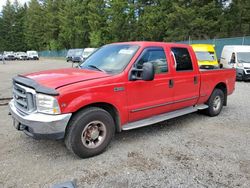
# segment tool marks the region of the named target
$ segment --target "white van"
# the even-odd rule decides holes
[[[39,60],[38,52],[36,51],[28,51],[26,52],[27,54],[27,59],[30,60]]]
[[[225,68],[236,68],[237,75],[236,79],[239,80],[250,80],[250,46],[248,45],[225,45],[222,51],[220,62]]]
[[[85,61],[85,59],[97,50],[96,48],[83,48],[85,49],[80,49],[76,51],[75,52],[73,56],[72,57],[72,62],[79,62],[77,63]]]

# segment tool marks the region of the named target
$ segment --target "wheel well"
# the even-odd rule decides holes
[[[94,103],[87,105],[77,111],[90,107],[98,107],[103,109],[107,111],[111,115],[113,119],[115,124],[115,128],[117,132],[121,132],[120,119],[119,113],[117,109],[112,105],[108,103]]]
[[[225,98],[224,103],[223,105],[226,106],[227,104],[227,88],[225,83],[220,83],[216,85],[215,88],[222,90],[224,94],[224,100]]]

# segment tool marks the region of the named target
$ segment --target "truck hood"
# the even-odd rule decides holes
[[[61,87],[67,85],[79,82],[96,79],[111,76],[103,72],[91,70],[71,68],[67,68],[69,69],[61,69],[44,71],[32,73],[31,74],[21,75],[30,79],[34,80],[41,85],[45,86],[49,88],[52,88],[56,89]]]

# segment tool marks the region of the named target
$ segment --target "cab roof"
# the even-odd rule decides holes
[[[210,44],[193,44],[191,45],[195,52],[196,51],[205,51],[214,52],[215,50],[214,49],[214,45]]]
[[[250,52],[250,45],[225,45],[223,49],[223,50],[227,50],[235,52]]]
[[[188,48],[190,46],[186,44],[174,43],[163,42],[147,41],[131,41],[129,42],[122,42],[112,43],[109,45],[116,44],[124,44],[137,45],[142,47],[153,46],[168,46],[173,47],[171,46],[180,47],[184,47]]]

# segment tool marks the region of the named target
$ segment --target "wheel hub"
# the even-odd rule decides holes
[[[82,142],[85,147],[90,148],[95,148],[102,144],[106,136],[107,132],[105,124],[103,122],[99,121],[95,120],[97,121],[93,121],[87,124],[85,128],[82,133]]]
[[[88,135],[91,140],[96,140],[97,139],[99,135],[99,131],[97,126],[93,127],[92,126],[89,130],[88,128]]]
[[[213,106],[214,110],[219,110],[219,109],[221,105],[221,99],[218,95],[217,97],[215,97]]]

